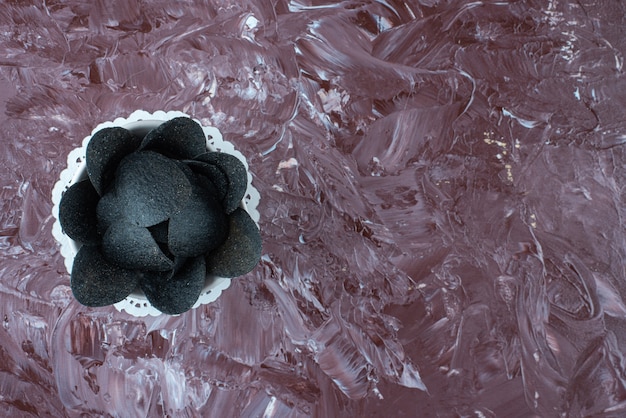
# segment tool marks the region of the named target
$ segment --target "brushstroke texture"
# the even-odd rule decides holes
[[[10,2],[0,8],[0,328],[0,404],[9,416],[389,416],[391,408],[396,416],[621,416],[626,414],[626,310],[625,147],[626,141],[625,10],[621,1],[374,1],[263,0],[186,2],[84,1]],[[110,308],[88,309],[71,298],[69,279],[51,233],[50,193],[68,154],[99,123],[137,110],[181,110],[218,129],[246,155],[260,199],[263,262],[251,273],[236,282],[215,302],[177,317],[134,318]]]

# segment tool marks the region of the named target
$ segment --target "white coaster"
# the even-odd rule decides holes
[[[103,128],[112,127],[122,127],[143,135],[165,121],[178,117],[191,117],[184,113],[176,111],[165,112],[159,111],[151,113],[138,109],[127,118],[118,118],[111,122],[105,122],[98,125],[83,141],[82,146],[71,151],[68,155],[67,162],[67,168],[62,171],[59,179],[52,191],[52,197],[53,205],[52,214],[55,219],[52,229],[52,234],[60,244],[60,251],[64,259],[67,271],[71,273],[74,258],[78,251],[80,245],[64,234],[58,219],[59,204],[63,193],[74,183],[86,177],[86,149],[92,135]],[[242,161],[248,173],[248,182],[246,194],[241,205],[258,225],[260,215],[257,209],[261,194],[252,186],[252,179],[246,159],[241,152],[237,151],[232,143],[223,140],[221,132],[217,128],[201,126],[207,138],[207,150],[212,151],[217,151],[230,154]],[[138,317],[162,315],[162,313],[152,306],[140,289],[137,289],[122,301],[114,305],[120,312],[124,310],[130,314]],[[221,295],[222,291],[230,286],[231,278],[208,276],[205,283],[205,287],[192,309],[196,308],[201,305],[213,302]]]

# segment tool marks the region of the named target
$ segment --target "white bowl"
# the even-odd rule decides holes
[[[52,230],[53,235],[60,244],[60,251],[65,260],[66,270],[71,273],[73,261],[81,245],[63,233],[58,218],[58,209],[62,193],[73,184],[87,178],[86,163],[86,149],[92,135],[104,128],[111,127],[122,127],[142,137],[152,129],[166,121],[180,116],[189,117],[189,115],[174,111],[168,112],[158,111],[152,114],[138,109],[127,118],[119,118],[112,122],[106,122],[99,125],[83,141],[82,146],[68,153],[68,166],[62,173],[52,192],[54,224]],[[248,165],[244,156],[234,148],[233,144],[224,140],[219,130],[215,127],[201,126],[207,139],[207,150],[224,152],[232,155],[241,160],[248,172],[248,185],[245,197],[241,203],[241,207],[246,210],[258,225],[259,215],[257,208],[259,201],[259,192],[251,185],[252,177],[248,170]],[[152,306],[140,289],[137,289],[122,301],[113,305],[120,311],[124,310],[135,316],[157,316],[163,314]],[[229,287],[231,279],[213,276],[207,276],[204,288],[197,302],[192,308],[215,301],[221,294],[223,290]]]

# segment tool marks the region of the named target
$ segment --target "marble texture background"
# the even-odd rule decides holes
[[[617,0],[569,1],[315,0],[96,1],[26,0],[0,3],[0,415],[14,417],[201,417],[289,417],[418,416],[431,417],[624,416],[626,412],[625,200],[626,158],[625,4]],[[135,318],[112,308],[88,309],[74,301],[58,247],[51,234],[51,190],[66,162],[66,157],[97,124],[138,110],[181,110],[218,129],[247,157],[260,200],[263,260],[253,272],[235,282],[217,301],[177,317]]]

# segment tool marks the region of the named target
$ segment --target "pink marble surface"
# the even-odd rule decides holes
[[[266,416],[270,417],[437,416],[441,417],[622,416],[626,414],[625,198],[626,80],[623,67],[626,48],[626,15],[622,1],[436,1],[207,0],[203,2],[75,1],[20,1],[0,3],[0,404],[1,417]],[[218,129],[247,157],[260,198],[263,261],[252,273],[234,282],[218,301],[176,317],[136,318],[111,308],[89,309],[74,301],[58,247],[51,235],[51,190],[72,151],[97,124],[138,110],[181,110]]]

